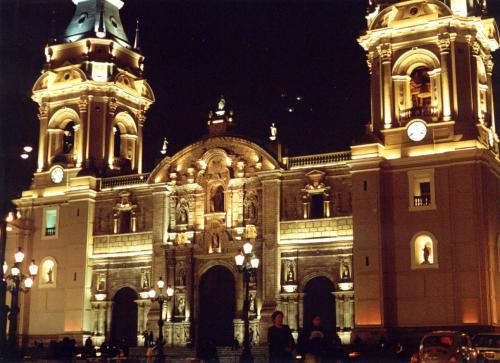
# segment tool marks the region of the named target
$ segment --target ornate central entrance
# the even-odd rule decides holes
[[[333,332],[336,330],[335,310],[335,298],[333,294],[334,289],[334,285],[328,278],[320,276],[322,277],[316,277],[310,280],[306,285],[304,291],[305,292],[304,299],[304,317],[303,326],[308,327],[311,323],[312,317],[318,314],[321,318],[323,326]]]
[[[135,302],[137,295],[135,291],[130,288],[126,287],[117,291],[113,300],[111,336],[111,343],[118,346],[124,345],[129,347],[137,345],[137,330],[138,308]]]
[[[232,345],[234,338],[234,333],[233,320],[235,317],[235,282],[232,272],[223,266],[214,266],[205,272],[201,278],[199,288],[199,343],[203,344],[211,339],[217,346],[225,346]]]

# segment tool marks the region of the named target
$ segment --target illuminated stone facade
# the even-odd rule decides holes
[[[251,323],[253,342],[265,343],[271,313],[277,308],[285,312],[285,321],[297,333],[314,307],[312,286],[321,280],[330,298],[323,300],[341,337],[347,341],[353,332],[439,326],[496,326],[500,288],[499,233],[500,166],[493,108],[491,52],[499,46],[495,21],[482,16],[486,9],[457,0],[447,5],[437,0],[371,1],[367,33],[358,39],[367,53],[371,77],[372,119],[364,135],[350,151],[284,158],[273,127],[269,142],[261,145],[230,133],[235,117],[221,98],[215,112],[209,113],[209,136],[162,160],[151,173],[142,173],[142,129],[148,107],[154,102],[153,92],[142,75],[144,58],[136,43],[131,47],[119,20],[120,0],[105,0],[103,7],[80,8],[91,1],[77,3],[77,10],[63,41],[46,47],[47,64],[32,93],[40,108],[40,139],[38,166],[32,186],[15,201],[21,216],[10,224],[8,255],[19,245],[41,265],[41,272],[30,294],[25,296],[21,320],[22,334],[33,341],[72,335],[80,339],[91,334],[95,342],[119,336],[117,321],[113,322],[119,292],[130,288],[135,295],[134,333],[140,343],[144,329],[157,331],[158,306],[141,296],[162,276],[176,293],[162,314],[166,317],[165,334],[168,344],[182,346],[198,337],[203,277],[220,265],[234,277],[233,336],[241,342],[243,335],[242,313],[243,303],[242,278],[233,261],[245,241],[252,241],[262,264],[251,284]],[[63,169],[62,180],[53,170]]]

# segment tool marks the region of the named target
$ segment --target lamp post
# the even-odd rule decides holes
[[[253,362],[253,357],[251,352],[249,330],[249,306],[250,302],[249,297],[249,284],[251,276],[257,269],[260,261],[252,252],[253,246],[250,242],[246,242],[243,246],[243,251],[239,254],[235,256],[235,262],[238,269],[243,274],[244,294],[243,316],[244,320],[244,333],[243,350],[240,358],[240,362],[251,363]]]
[[[14,260],[15,262],[11,268],[10,274],[7,274],[8,266],[6,262],[4,262],[2,268],[5,281],[11,281],[12,283],[7,285],[7,289],[11,294],[11,303],[9,317],[8,348],[13,355],[17,350],[17,330],[19,310],[19,291],[28,292],[32,286],[36,275],[38,274],[38,268],[33,259],[29,267],[29,275],[21,274],[21,266],[24,259],[25,255],[20,246],[18,250],[14,255]],[[24,287],[21,286],[21,282],[24,282]]]
[[[163,345],[164,345],[163,330],[164,321],[163,316],[163,306],[167,301],[171,300],[174,293],[174,289],[170,286],[166,288],[166,295],[163,294],[163,289],[166,283],[162,280],[161,276],[157,282],[157,286],[159,290],[158,296],[154,288],[149,289],[149,297],[152,302],[158,302],[160,310],[158,322],[159,332],[158,341],[158,345],[157,362],[164,362]]]

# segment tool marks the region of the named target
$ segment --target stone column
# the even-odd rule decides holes
[[[142,166],[143,144],[143,128],[146,118],[145,114],[146,110],[141,110],[141,111],[137,116],[137,129],[138,135],[137,133],[136,156],[136,161],[135,163],[137,167],[137,171],[139,174],[142,173]]]
[[[106,337],[110,338],[112,319],[112,310],[113,302],[110,301],[106,303],[106,328],[105,333]]]
[[[433,121],[437,121],[438,116],[443,113],[441,105],[442,98],[439,91],[441,87],[440,86],[440,70],[433,70],[428,72],[430,78],[431,96],[432,118]]]
[[[87,117],[88,119],[88,106],[89,102],[86,97],[81,97],[78,104],[80,121],[79,133],[78,148],[77,161],[77,165],[81,166],[83,162],[87,159],[88,151],[87,138],[88,122]]]
[[[451,40],[448,33],[438,35],[438,44],[440,52],[441,70],[441,83],[442,105],[442,110],[443,120],[446,121],[451,120],[451,101],[450,84],[451,78],[449,73],[450,63],[449,65],[450,59],[449,59]]]
[[[267,327],[271,325],[271,313],[275,310],[279,289],[278,283],[279,276],[276,276],[276,268],[278,260],[278,250],[277,246],[280,226],[280,182],[280,173],[273,173],[265,176],[265,178],[262,182],[262,208],[263,214],[262,219],[263,248],[262,246],[262,283],[263,303],[261,311],[262,337],[262,342],[267,342]]]
[[[395,118],[399,124],[402,124],[402,121],[406,121],[408,118],[407,112],[409,108],[407,102],[407,85],[410,81],[410,77],[406,75],[403,76],[399,75],[392,76],[394,84],[394,90]]]
[[[108,166],[111,167],[113,166],[114,156],[114,138],[115,134],[114,125],[115,114],[116,116],[117,103],[115,98],[110,98],[108,105],[108,116],[106,130],[107,137],[108,141],[106,146],[105,144],[105,153],[107,153]]]
[[[44,102],[40,105],[39,110],[38,117],[40,122],[39,141],[39,145],[37,167],[37,172],[40,172],[44,169],[47,150],[47,138],[48,116],[49,108],[48,104]]]
[[[392,116],[393,101],[392,90],[392,49],[390,43],[386,43],[378,46],[378,52],[380,56],[382,67],[381,73],[382,75],[383,103],[382,101],[383,108],[383,112],[384,128],[387,129],[391,128],[393,123]]]
[[[299,318],[298,325],[299,329],[303,328],[304,314],[304,301],[305,293],[299,293],[298,296],[298,310],[299,310],[298,314]]]

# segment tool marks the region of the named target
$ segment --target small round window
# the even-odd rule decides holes
[[[118,25],[115,18],[112,16],[111,15],[110,20],[111,22],[115,29],[116,27],[117,29]]]
[[[80,15],[78,19],[78,24],[82,24],[87,18],[88,17],[88,13],[85,12],[81,14]]]
[[[410,14],[414,16],[418,13],[418,8],[416,7],[412,7],[410,10]]]

